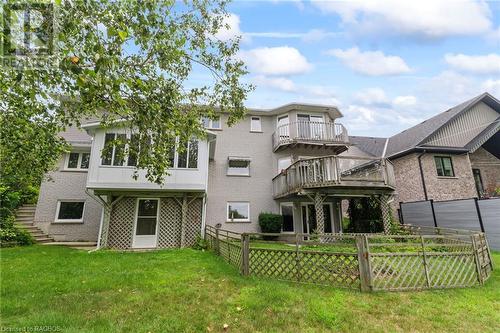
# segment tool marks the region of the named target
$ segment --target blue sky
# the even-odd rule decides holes
[[[500,97],[500,2],[454,1],[408,1],[390,0],[386,1],[342,2],[296,1],[235,1],[229,5],[230,17],[226,20],[232,29],[221,31],[218,37],[222,39],[242,35],[239,57],[245,61],[250,73],[244,78],[258,87],[250,95],[246,103],[248,107],[270,108],[292,102],[302,102],[337,105],[345,117],[339,120],[346,125],[351,135],[390,136],[452,106],[486,91]]]

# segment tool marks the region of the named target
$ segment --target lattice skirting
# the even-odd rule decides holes
[[[132,247],[137,198],[131,197],[125,197],[115,204],[111,211],[108,238],[108,247],[116,249],[129,249]],[[157,248],[172,248],[181,247],[182,227],[182,197],[179,201],[173,198],[161,198],[158,225]],[[193,246],[197,238],[201,233],[202,215],[202,198],[193,200],[189,205],[186,218],[184,246]]]

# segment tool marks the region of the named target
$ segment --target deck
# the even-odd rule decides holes
[[[351,194],[355,195],[370,194],[380,194],[393,192],[395,187],[395,181],[393,167],[391,162],[381,158],[345,157],[334,155],[329,156],[299,160],[291,165],[273,178],[273,194],[275,199],[281,199],[294,195],[304,193],[308,190],[316,190],[321,189],[323,192],[335,194]]]
[[[273,151],[275,152],[286,147],[299,147],[306,146],[314,148],[327,148],[335,155],[347,150],[349,144],[349,140],[347,131],[343,125],[338,123],[317,122],[307,121],[297,121],[278,126],[272,137],[273,141]]]

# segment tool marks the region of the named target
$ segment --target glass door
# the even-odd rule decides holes
[[[157,231],[158,213],[159,199],[139,199],[138,202],[136,224],[135,222],[133,245],[134,248],[153,248],[157,246]]]
[[[312,233],[316,231],[317,227],[316,211],[314,204],[302,204],[302,211],[303,233]],[[324,233],[332,233],[333,228],[332,227],[333,223],[332,218],[332,203],[323,204],[323,212],[325,224],[325,228]]]
[[[288,139],[289,137],[289,119],[288,115],[284,115],[286,116],[282,116],[278,117],[277,129],[280,139]]]

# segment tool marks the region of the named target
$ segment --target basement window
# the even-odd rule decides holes
[[[250,158],[246,157],[228,157],[228,164],[227,175],[230,176],[250,176]]]
[[[230,222],[249,222],[250,220],[249,209],[249,203],[247,202],[228,202],[227,205],[227,221]]]
[[[57,208],[56,217],[55,222],[83,222],[83,215],[85,203],[84,201],[58,201]]]
[[[451,157],[447,156],[435,156],[434,158],[435,160],[437,175],[441,177],[455,177],[454,172],[453,165]]]

